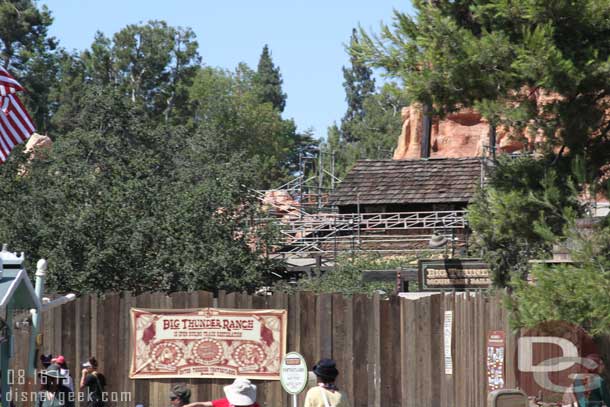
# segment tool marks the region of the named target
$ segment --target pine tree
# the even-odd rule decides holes
[[[53,111],[49,101],[49,94],[56,75],[57,68],[56,51],[57,43],[54,38],[48,36],[48,29],[52,23],[53,19],[50,12],[46,6],[39,8],[34,0],[6,0],[0,2],[0,64],[18,79],[28,91],[24,96],[23,100],[36,125],[38,131],[43,132],[47,130],[49,125],[49,117]]]
[[[610,44],[607,40],[610,27],[610,2],[599,0],[564,1],[528,0],[486,0],[442,1],[414,0],[415,12],[409,15],[396,11],[393,26],[384,26],[379,35],[369,35],[361,29],[359,41],[351,44],[352,55],[370,66],[382,68],[391,76],[402,80],[410,99],[431,105],[435,113],[441,116],[465,107],[473,107],[479,110],[487,120],[514,130],[514,134],[545,134],[547,151],[555,153],[557,159],[567,156],[584,155],[591,171],[599,171],[610,155],[610,124],[606,113],[610,98],[610,77],[607,72]],[[544,99],[544,105],[537,104],[536,95],[555,97]]]
[[[610,50],[610,2],[599,0],[563,1],[529,0],[476,0],[450,1],[413,0],[415,12],[408,14],[396,12],[393,26],[384,26],[378,35],[370,35],[360,29],[359,41],[351,46],[352,55],[370,66],[384,69],[389,76],[400,79],[410,99],[430,105],[436,115],[442,116],[466,107],[476,108],[490,122],[502,126],[515,136],[536,135],[535,146],[545,159],[534,161],[520,172],[512,171],[513,165],[497,165],[495,173],[505,177],[508,184],[492,175],[485,190],[469,208],[470,223],[485,258],[491,265],[497,285],[505,285],[515,274],[519,276],[529,268],[527,261],[550,249],[541,237],[535,221],[541,219],[554,225],[554,232],[561,236],[564,220],[555,216],[563,209],[577,207],[576,196],[587,183],[602,186],[601,181],[606,177],[610,154],[610,117],[607,113],[610,102],[610,77],[608,73]],[[571,165],[581,155],[589,182],[579,181],[572,194],[565,191]],[[541,180],[549,180],[552,173],[561,182],[545,186]],[[535,179],[537,183],[518,185],[525,177]]]
[[[352,127],[355,121],[364,119],[365,114],[364,103],[366,98],[374,93],[375,89],[375,82],[373,76],[372,70],[353,56],[350,59],[351,67],[343,67],[343,75],[345,80],[343,84],[346,94],[346,99],[348,107],[346,112],[341,122],[342,139],[348,142],[356,141]],[[350,47],[358,44],[356,29],[353,29],[350,43]]]
[[[274,108],[280,112],[284,111],[287,95],[282,90],[282,85],[283,81],[280,72],[279,67],[275,66],[272,60],[268,45],[265,45],[260,57],[255,78],[255,84],[257,87],[257,93],[260,101],[264,103],[268,102],[272,104]]]

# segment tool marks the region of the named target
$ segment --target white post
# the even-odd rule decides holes
[[[28,377],[34,378],[36,366],[36,339],[38,335],[40,324],[40,318],[42,310],[38,311],[32,308],[31,312],[32,318],[32,327],[29,339],[29,359],[27,373]],[[44,287],[46,273],[48,266],[46,259],[40,259],[37,263],[37,270],[35,274],[36,278],[35,287],[35,294],[42,304],[42,298]]]
[[[293,394],[293,407],[298,407],[298,399],[297,394]]]

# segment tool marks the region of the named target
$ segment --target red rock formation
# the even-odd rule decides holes
[[[25,147],[25,154],[31,154],[30,159],[35,158],[37,153],[39,155],[42,150],[47,149],[51,147],[53,143],[51,139],[47,136],[34,133],[28,140]]]
[[[489,133],[489,124],[479,113],[471,109],[464,109],[456,113],[451,114],[441,120],[433,120],[431,139],[431,158],[473,157],[481,156],[488,145]],[[393,158],[398,160],[403,159],[414,159],[420,157],[421,143],[421,136],[423,116],[421,106],[416,104],[403,108],[402,113],[403,122],[402,129]],[[512,139],[507,132],[499,127],[496,131],[497,135],[497,151],[511,153],[526,148],[525,143]]]
[[[484,155],[489,143],[489,124],[479,113],[472,109],[463,109],[440,120],[434,118],[431,133],[431,158],[452,157],[474,157]],[[401,113],[403,121],[402,129],[394,155],[393,159],[414,159],[420,157],[422,124],[423,118],[421,105],[415,104],[408,107],[403,108]],[[496,153],[511,153],[525,149],[529,150],[542,140],[543,134],[532,136],[524,134],[517,139],[504,128],[498,127],[496,131]],[[538,106],[542,115],[542,108],[547,104],[557,100],[560,96],[537,89],[532,90],[524,89],[520,94],[522,99],[534,101]]]
[[[28,140],[25,147],[24,152],[28,157],[28,163],[34,159],[39,158],[43,158],[45,155],[45,151],[51,148],[53,143],[49,137],[34,133]],[[25,176],[29,173],[26,165],[19,167],[18,174],[21,176]]]
[[[489,139],[489,124],[479,113],[472,109],[465,109],[447,116],[441,120],[433,120],[431,135],[431,158],[474,157],[481,156],[488,153]],[[414,104],[401,110],[401,114],[403,121],[402,129],[393,158],[397,160],[421,158],[421,138],[423,117],[421,105]],[[517,139],[506,128],[498,127],[496,131],[496,153],[512,153],[525,150],[531,151],[544,140],[544,135],[540,132],[534,135],[524,134]],[[520,93],[523,99],[535,101],[541,114],[545,105],[557,100],[560,96],[548,93],[540,89],[531,90],[525,89]],[[606,198],[600,195],[593,197],[583,195],[580,200],[589,205],[597,216],[604,216],[608,213],[610,204]],[[602,175],[599,182],[604,183],[610,181],[610,163],[602,168]]]
[[[282,190],[267,190],[262,201],[264,211],[273,212],[276,217],[285,218],[286,220],[297,219],[300,217],[300,209],[301,205],[290,195],[288,191]]]

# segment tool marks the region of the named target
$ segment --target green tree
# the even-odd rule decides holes
[[[474,233],[475,244],[481,251],[483,259],[489,263],[492,270],[494,283],[498,286],[506,286],[512,278],[523,278],[529,270],[528,261],[533,258],[542,258],[550,252],[549,234],[561,235],[566,222],[565,213],[578,213],[580,208],[577,198],[577,192],[570,177],[563,175],[570,171],[556,168],[549,168],[544,161],[526,157],[514,159],[502,156],[493,167],[488,169],[488,178],[486,187],[479,191],[474,201],[468,207],[468,222]]]
[[[258,99],[263,103],[267,102],[273,104],[271,105],[281,113],[284,111],[287,96],[282,90],[282,85],[283,81],[281,76],[280,69],[274,65],[268,46],[265,44],[259,60],[254,82],[257,88]]]
[[[365,108],[365,102],[366,98],[375,92],[375,79],[374,81],[372,70],[352,55],[350,58],[351,67],[342,67],[344,79],[343,86],[346,92],[347,110],[341,121],[341,131],[342,139],[346,142],[352,142],[360,140],[354,133],[352,127],[363,120],[367,111]],[[350,46],[355,46],[358,42],[357,33],[354,28],[350,41]]]
[[[91,48],[83,51],[80,57],[86,68],[87,81],[92,84],[106,86],[116,82],[117,73],[115,71],[112,44],[112,40],[108,38],[102,33],[98,31],[95,35]]]
[[[336,160],[336,173],[339,178],[344,177],[357,159],[386,159],[391,158],[400,133],[402,121],[400,112],[402,107],[407,106],[408,102],[405,98],[400,88],[395,84],[387,83],[379,90],[364,98],[362,104],[362,116],[357,116],[350,120],[348,125],[345,121],[341,129],[336,125],[329,127],[325,149],[335,152]],[[348,126],[352,141],[348,140],[344,137],[346,133],[342,128]]]
[[[55,39],[47,35],[49,27],[53,20],[50,12],[45,5],[39,9],[34,1],[28,0],[5,0],[0,3],[0,55],[2,66],[15,76],[27,90],[27,94],[21,96],[39,131],[48,131],[51,112],[49,97],[51,90],[51,85],[56,75],[56,66],[55,53],[58,44]]]
[[[571,230],[568,234],[571,248],[571,256],[575,263],[549,266],[540,264],[533,267],[531,276],[536,284],[529,284],[522,280],[513,280],[513,295],[509,302],[513,310],[512,319],[513,324],[518,327],[531,327],[547,321],[564,321],[573,323],[584,328],[593,335],[610,334],[610,298],[607,293],[610,286],[610,229],[607,217],[595,229],[593,233],[584,234],[578,231],[573,222],[568,222]]]
[[[7,164],[0,167],[0,190],[10,195],[5,201],[7,210],[1,214],[0,238],[11,243],[12,247],[27,252],[30,261],[45,256],[53,266],[48,276],[51,289],[64,291],[93,292],[128,290],[136,292],[204,289],[251,290],[265,282],[267,262],[256,247],[257,240],[249,228],[256,206],[248,204],[251,199],[245,187],[253,182],[255,170],[248,158],[224,149],[204,133],[191,131],[183,127],[160,125],[146,118],[119,90],[108,87],[92,86],[87,88],[81,108],[74,118],[75,129],[56,140],[51,150],[29,162],[16,150]],[[20,168],[25,170],[24,176],[16,176]]]
[[[314,143],[310,135],[297,133],[293,120],[282,119],[279,111],[270,103],[261,103],[257,91],[256,74],[244,64],[240,64],[234,73],[214,68],[204,68],[200,70],[190,90],[190,98],[195,107],[195,125],[227,151],[240,152],[256,161],[259,177],[249,186],[253,188],[267,188],[280,185],[290,177],[297,167],[299,150],[310,148]]]
[[[36,52],[41,43],[47,42],[52,43],[52,39],[47,39],[47,31],[53,20],[51,14],[45,5],[39,10],[34,1],[30,0],[5,0],[0,3],[0,56],[2,60],[2,66],[21,77],[27,69],[27,64],[32,55]]]
[[[190,28],[173,27],[162,21],[151,21],[142,25],[129,25],[114,35],[112,41],[98,32],[90,49],[83,52],[82,60],[86,68],[86,79],[96,84],[118,87],[133,105],[138,105],[154,120],[184,122],[191,114],[188,96],[188,90],[199,68],[200,58],[197,51],[198,46],[194,32]]]
[[[56,63],[56,78],[51,85],[49,96],[50,122],[47,128],[50,134],[55,136],[69,133],[77,127],[77,123],[74,119],[78,115],[85,98],[86,90],[92,83],[87,83],[86,71],[87,71],[84,61],[75,53],[71,54],[61,49],[57,54]]]
[[[531,134],[543,133],[546,138],[542,148],[559,155],[583,155],[590,169],[600,176],[599,168],[606,163],[610,146],[609,138],[610,126],[607,108],[610,92],[609,62],[610,44],[606,39],[610,23],[610,4],[600,0],[567,1],[521,0],[516,1],[494,0],[440,1],[417,0],[412,3],[416,11],[410,15],[396,11],[393,26],[383,26],[379,35],[369,35],[361,29],[359,41],[351,46],[352,55],[402,80],[409,98],[432,106],[434,113],[441,115],[465,107],[475,107],[492,123],[503,124],[517,135],[525,131]],[[537,106],[535,95],[541,92],[555,96]]]
[[[314,275],[300,279],[294,284],[285,281],[281,281],[275,284],[274,290],[291,293],[301,291],[311,291],[317,293],[341,293],[345,295],[364,294],[372,295],[379,292],[385,293],[387,295],[394,292],[396,287],[396,282],[371,282],[363,281],[363,270],[393,270],[405,264],[414,261],[414,258],[396,258],[390,259],[367,255],[353,258],[349,256],[339,258],[335,268],[320,275]]]

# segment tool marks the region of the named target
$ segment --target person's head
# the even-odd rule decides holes
[[[170,402],[173,407],[179,407],[190,403],[190,398],[191,394],[190,390],[185,385],[181,384],[176,384],[172,389],[170,393]]]
[[[336,362],[331,359],[322,359],[313,367],[313,371],[317,378],[318,382],[323,383],[334,383],[336,378],[339,373],[336,367]]]
[[[47,355],[42,354],[40,357],[41,364],[45,370],[49,365],[51,365],[53,358],[51,354]]]
[[[67,363],[66,365],[65,357],[62,355],[60,355],[55,358],[52,359],[52,362],[58,365],[63,368],[67,368]]]
[[[605,366],[603,361],[600,355],[598,354],[590,354],[584,357],[595,363],[596,367],[588,368],[585,370],[589,373],[601,374],[604,370]]]
[[[45,380],[45,386],[44,386],[47,390],[52,392],[57,391],[59,385],[61,384],[62,380],[66,378],[66,375],[62,374],[60,370],[60,366],[56,364],[50,364],[46,370],[41,371],[41,376],[44,376]]]
[[[237,378],[232,384],[224,387],[224,392],[229,403],[234,406],[250,406],[256,403],[256,386],[247,379]]]
[[[98,364],[97,359],[96,361],[95,357],[90,357],[87,362],[86,362],[82,364],[82,368],[87,370],[89,373],[94,371],[97,370]]]

